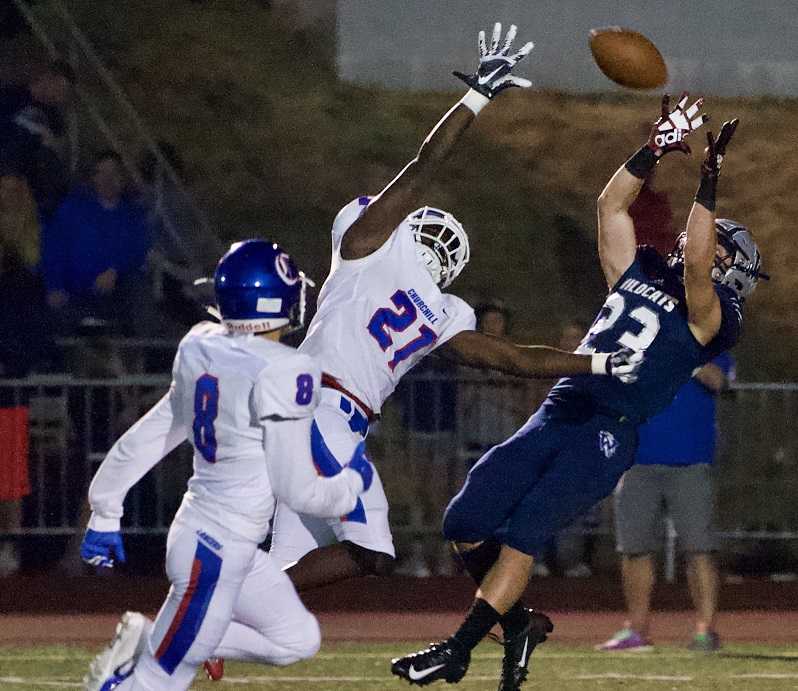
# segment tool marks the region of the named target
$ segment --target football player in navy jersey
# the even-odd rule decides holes
[[[505,631],[505,649],[499,691],[518,690],[527,675],[529,656],[554,628],[546,615],[523,607],[519,600],[526,587],[535,555],[541,552],[547,539],[611,492],[620,477],[633,463],[637,441],[636,426],[667,405],[694,370],[734,345],[740,333],[743,301],[752,293],[760,276],[760,256],[750,232],[738,222],[715,218],[716,187],[725,149],[737,127],[737,119],[724,124],[716,140],[710,132],[700,183],[686,227],[666,261],[652,248],[637,246],[629,207],[659,160],[670,151],[691,152],[684,138],[705,122],[700,100],[689,107],[686,93],[671,111],[667,95],[646,144],[618,169],[598,198],[598,241],[600,261],[610,295],[576,352],[608,352],[624,347],[647,352],[636,383],[621,385],[608,378],[571,377],[558,381],[541,407],[514,436],[487,452],[471,470],[463,488],[446,509],[443,532],[453,542],[466,570],[478,584],[475,600],[461,627],[453,636],[424,650],[392,661],[392,673],[421,686],[440,678],[455,683],[466,674],[471,651],[497,622]]]

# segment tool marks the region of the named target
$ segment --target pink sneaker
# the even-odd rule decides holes
[[[607,641],[602,644],[595,646],[595,650],[607,652],[648,652],[653,650],[653,646],[650,641],[645,638],[637,632],[629,628],[624,628],[616,633]]]

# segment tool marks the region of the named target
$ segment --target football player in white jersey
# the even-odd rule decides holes
[[[320,477],[313,466],[310,449],[310,426],[319,399],[320,369],[311,357],[279,343],[280,336],[300,324],[304,311],[304,277],[276,243],[252,240],[234,244],[217,266],[214,283],[221,324],[205,322],[194,327],[180,343],[174,363],[172,384],[168,393],[113,446],[94,478],[88,494],[93,511],[81,549],[82,559],[98,567],[125,560],[120,531],[124,497],[131,487],[164,456],[187,438],[194,447],[194,473],[169,532],[165,567],[172,587],[154,623],[137,613],[125,614],[112,644],[93,661],[84,687],[90,691],[178,691],[189,688],[199,664],[212,655],[284,666],[315,654],[321,642],[317,620],[304,608],[290,580],[268,554],[256,548],[266,537],[276,499],[304,514],[332,517],[348,513],[372,481],[373,469],[360,446],[354,447],[342,471],[330,478]]]
[[[530,81],[511,75],[512,69],[533,48],[531,43],[511,54],[516,27],[512,25],[502,42],[500,24],[495,25],[490,47],[480,32],[480,61],[473,75],[456,74],[472,88],[444,116],[425,139],[418,153],[377,196],[362,196],[343,207],[332,224],[332,267],[318,298],[318,308],[299,351],[311,356],[322,368],[322,392],[312,428],[312,448],[316,465],[322,474],[334,475],[366,435],[369,426],[403,375],[434,350],[463,364],[528,377],[554,377],[571,374],[597,374],[633,378],[640,354],[622,353],[585,356],[539,346],[518,346],[476,331],[473,309],[458,297],[444,292],[470,259],[468,236],[452,214],[421,204],[430,179],[480,110],[505,88],[530,86]],[[381,482],[376,473],[371,488],[361,497],[354,511],[338,519],[319,519],[303,515],[278,501],[270,553],[284,566],[299,591],[352,576],[387,573],[395,555],[388,519],[388,506]]]

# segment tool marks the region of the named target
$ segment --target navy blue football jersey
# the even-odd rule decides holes
[[[738,339],[742,322],[741,301],[731,289],[720,285],[716,286],[722,313],[720,330],[714,339],[704,347],[698,343],[689,329],[684,288],[680,280],[653,248],[639,247],[634,261],[613,287],[596,319],[576,352],[612,352],[624,347],[646,351],[637,382],[627,385],[612,377],[581,376],[561,379],[552,389],[544,405],[548,412],[557,415],[582,418],[598,413],[622,416],[636,423],[644,421],[667,406],[681,386],[690,379],[694,370],[734,345]]]

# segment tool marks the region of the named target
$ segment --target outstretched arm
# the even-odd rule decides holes
[[[371,202],[361,217],[354,222],[343,237],[340,255],[345,259],[357,259],[367,256],[382,246],[399,223],[409,214],[421,205],[422,195],[441,162],[448,156],[463,133],[481,109],[499,92],[512,86],[529,87],[531,82],[511,75],[512,68],[532,50],[532,43],[528,43],[515,54],[509,53],[517,28],[512,25],[500,47],[501,25],[496,23],[490,48],[486,48],[483,31],[479,37],[480,59],[477,71],[471,75],[454,72],[471,87],[465,96],[442,117],[423,142],[417,154]]]
[[[89,501],[93,511],[88,528],[99,531],[118,531],[123,509],[123,501],[128,491],[151,469],[186,439],[186,429],[173,409],[173,393],[171,389],[154,407],[120,437],[108,453],[96,473],[89,488]]]
[[[80,550],[80,557],[86,562],[96,567],[112,568],[116,562],[124,563],[126,559],[120,529],[124,500],[130,488],[186,438],[186,429],[173,409],[174,387],[162,399],[115,443],[103,461],[93,479],[89,491],[89,501],[92,511]]]
[[[626,383],[634,382],[643,357],[642,353],[632,353],[629,349],[615,353],[595,353],[588,355],[571,353],[546,346],[521,346],[499,338],[473,331],[461,331],[439,349],[440,354],[461,364],[477,368],[498,370],[507,374],[530,378],[549,378],[592,374],[616,376]]]
[[[613,286],[634,260],[637,245],[633,221],[629,213],[629,208],[639,193],[645,180],[663,155],[672,151],[691,152],[684,138],[709,118],[697,114],[702,104],[701,98],[690,107],[686,108],[688,97],[684,92],[674,110],[669,111],[669,98],[666,94],[662,100],[661,117],[653,126],[647,143],[616,171],[598,198],[598,241],[600,262],[609,288]]]
[[[717,182],[726,148],[739,122],[735,119],[723,125],[716,141],[708,131],[706,156],[701,169],[701,181],[687,223],[687,235],[684,248],[684,279],[689,328],[698,341],[703,344],[709,343],[719,331],[721,323],[721,306],[711,278],[717,251],[717,235],[715,227],[715,203]]]

